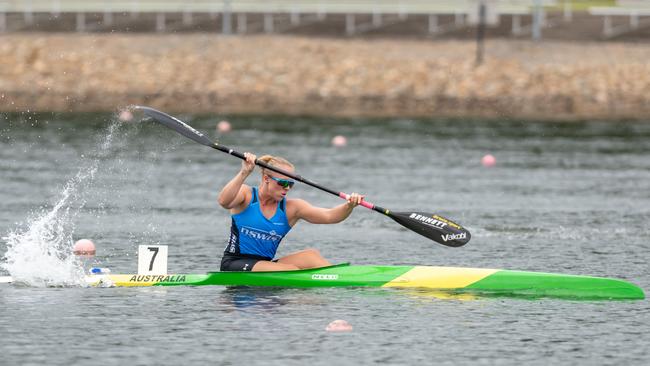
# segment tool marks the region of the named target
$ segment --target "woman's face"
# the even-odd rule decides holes
[[[280,200],[286,196],[295,183],[292,179],[281,174],[271,171],[267,169],[265,174],[263,176],[263,183],[267,186],[269,194],[275,199]],[[294,169],[290,166],[284,165],[278,165],[277,167],[283,170],[293,173]]]

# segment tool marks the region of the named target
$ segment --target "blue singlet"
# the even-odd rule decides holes
[[[228,244],[223,254],[261,257],[270,261],[275,255],[278,247],[282,239],[291,230],[286,214],[286,200],[284,199],[278,203],[275,214],[271,219],[267,219],[262,213],[259,202],[257,188],[253,187],[251,201],[244,211],[232,216],[231,232]]]

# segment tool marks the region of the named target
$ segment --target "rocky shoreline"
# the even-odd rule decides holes
[[[540,42],[501,40],[489,40],[486,44],[485,63],[475,67],[475,45],[473,41],[441,40],[358,40],[285,36],[224,36],[205,34],[168,35],[132,34],[62,34],[26,33],[0,35],[0,111],[59,111],[63,112],[114,111],[132,104],[145,104],[173,113],[262,114],[389,117],[473,117],[547,120],[620,119],[650,120],[650,45],[636,43]]]

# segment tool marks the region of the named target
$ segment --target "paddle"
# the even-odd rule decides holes
[[[465,245],[471,238],[470,233],[460,225],[439,215],[428,213],[411,211],[407,212],[394,212],[363,200],[361,205],[387,216],[407,228],[417,233],[446,246],[457,247]],[[179,119],[149,107],[137,106],[133,109],[141,110],[145,115],[188,138],[202,144],[245,160],[244,154],[212,141],[200,132]],[[346,193],[338,192],[320,185],[301,176],[267,164],[257,159],[256,165],[260,166],[344,199],[349,198]]]

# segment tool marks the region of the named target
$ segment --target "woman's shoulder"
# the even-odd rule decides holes
[[[313,206],[307,201],[303,199],[298,198],[294,198],[288,199],[287,197],[286,202],[286,207],[287,213],[291,213],[294,214],[298,212],[303,209],[308,208]]]
[[[244,194],[246,203],[248,203],[253,195],[254,192],[257,192],[257,189],[248,185],[244,184],[242,184],[242,186],[240,188],[240,192]]]
[[[298,198],[286,198],[286,203],[287,207],[298,207],[306,205],[309,205],[309,201],[308,203],[306,200]]]
[[[301,210],[303,213],[305,208],[311,206],[306,200],[297,198],[286,198],[286,211],[287,218],[291,226],[293,227],[301,216]]]
[[[240,202],[237,206],[232,208],[230,211],[231,214],[237,214],[243,212],[250,204],[253,200],[253,188],[247,185],[242,184],[239,191],[239,197],[243,194],[243,198],[240,198]]]
[[[294,208],[299,208],[309,203],[303,199],[297,198],[285,198],[286,204],[287,209]]]

